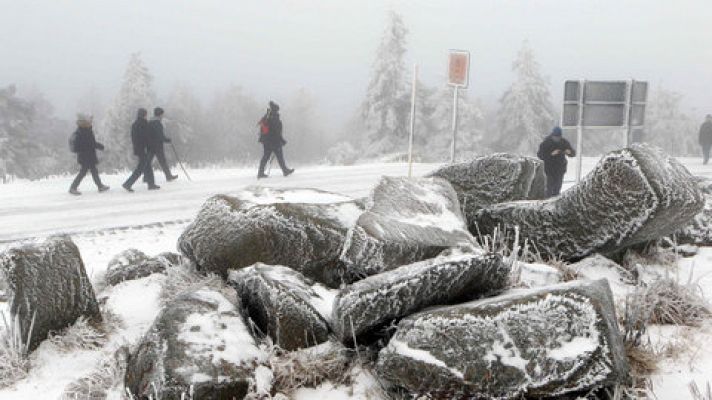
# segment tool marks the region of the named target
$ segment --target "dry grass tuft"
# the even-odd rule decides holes
[[[108,341],[108,336],[120,328],[123,322],[118,316],[105,309],[102,313],[103,318],[101,324],[96,324],[89,321],[85,318],[81,317],[71,326],[57,333],[51,333],[47,340],[63,352],[69,352],[77,349],[92,350],[97,350],[103,347]]]
[[[82,377],[71,383],[65,388],[60,400],[97,399],[105,399],[109,390],[123,386],[124,377],[127,363],[128,348],[124,346],[120,348],[111,355],[103,359],[97,366],[94,372]]]
[[[3,325],[0,329],[0,388],[10,386],[16,382],[27,377],[31,365],[28,356],[29,355],[28,346],[24,343],[29,343],[29,338],[24,340],[21,333],[19,318],[15,318],[8,321],[4,312],[1,313]],[[28,336],[30,336],[32,330],[31,326]]]
[[[698,387],[696,382],[691,381],[688,386],[693,400],[712,400],[712,387],[709,381],[707,382],[705,387],[702,390]]]
[[[674,280],[667,278],[663,278],[654,282],[647,287],[643,294],[643,300],[651,308],[650,317],[650,323],[663,325],[665,324],[695,326],[699,326],[702,321],[710,317],[711,314],[709,306],[703,296],[701,288],[695,284],[681,284]]]
[[[166,269],[166,277],[160,295],[161,301],[164,305],[182,294],[200,289],[206,287],[219,291],[231,297],[235,294],[220,276],[213,274],[204,274],[196,270],[194,267],[187,264],[181,265]]]

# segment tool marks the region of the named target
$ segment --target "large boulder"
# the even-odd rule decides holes
[[[8,287],[11,318],[19,320],[21,337],[30,351],[35,349],[52,332],[59,331],[74,324],[78,318],[83,317],[94,323],[101,323],[102,317],[92,286],[87,276],[79,250],[69,236],[54,236],[39,244],[28,244],[12,248],[0,255],[0,271]]]
[[[271,337],[274,342],[282,348],[289,351],[316,345],[328,341],[329,327],[328,322],[319,312],[319,303],[326,301],[312,287],[311,283],[301,274],[287,267],[266,265],[259,263],[253,266],[230,272],[227,282],[235,288],[246,312],[260,330]],[[327,301],[333,301],[331,297]]]
[[[167,400],[187,398],[206,399],[242,399],[248,391],[251,376],[256,363],[265,360],[267,355],[256,343],[243,320],[238,308],[219,292],[205,288],[181,295],[166,305],[128,360],[125,378],[125,387],[138,399],[158,398]]]
[[[154,257],[150,257],[138,250],[134,249],[128,249],[114,256],[109,262],[104,280],[105,283],[112,286],[124,281],[137,279],[145,277],[155,273],[163,273],[168,268],[180,264],[182,258],[179,254],[167,252],[158,255]]]
[[[607,154],[584,180],[558,197],[548,200],[511,202],[485,207],[476,213],[474,221],[482,234],[492,234],[497,228],[508,229],[518,226],[520,231],[519,238],[534,245],[543,256],[568,260],[579,259],[596,252],[609,255],[633,245],[647,242],[672,233],[691,220],[703,207],[702,195],[691,175],[678,161],[662,153],[659,149],[645,145],[632,145],[631,147]]]
[[[366,203],[366,210],[358,219],[355,226],[349,231],[341,257],[344,282],[350,282],[404,265],[434,257],[445,249],[461,245],[471,245],[475,241],[467,229],[455,191],[448,182],[440,178],[383,177],[379,183],[372,191]]]
[[[546,178],[544,173],[542,161],[536,158],[506,153],[499,153],[491,155],[480,157],[468,162],[446,165],[427,175],[442,178],[451,183],[457,194],[469,223],[474,216],[475,212],[484,206],[500,203],[521,200],[537,200],[546,198]],[[471,226],[470,232],[477,232]]]
[[[310,189],[277,189],[252,187],[234,196],[218,195],[207,200],[193,222],[188,226],[179,239],[179,250],[197,265],[198,269],[227,276],[228,270],[243,268],[259,262],[274,265],[286,265],[312,278],[331,286],[337,286],[341,283],[336,267],[342,245],[348,229],[352,227],[362,210],[360,204],[346,196]]]
[[[676,232],[676,238],[678,243],[708,246],[712,245],[712,180],[701,177],[695,177],[699,188],[703,194],[704,202],[704,207],[693,219],[690,223]]]
[[[627,379],[628,367],[623,342],[617,323],[611,293],[606,280],[590,282],[573,282],[543,288],[517,290],[502,296],[422,312],[402,320],[390,342],[379,354],[377,369],[381,377],[413,393],[425,393],[438,398],[492,398],[503,399],[553,397],[621,383]]]
[[[364,279],[344,288],[335,300],[333,315],[333,327],[336,334],[342,342],[351,343],[355,337],[359,339],[398,319],[434,305],[445,305],[470,300],[505,289],[509,285],[510,265],[504,263],[501,256],[477,250],[471,253],[464,253],[457,251],[431,259],[404,266]]]

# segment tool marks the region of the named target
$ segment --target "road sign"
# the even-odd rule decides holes
[[[450,50],[448,60],[448,84],[455,87],[466,88],[469,83],[469,73],[470,55],[468,51],[460,50]]]

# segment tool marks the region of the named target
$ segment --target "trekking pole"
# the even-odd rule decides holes
[[[173,143],[174,142],[170,142],[171,146],[172,149],[176,159],[181,169],[189,181],[192,182],[192,180],[183,165],[175,147]]]
[[[270,157],[269,165],[267,173],[267,176],[270,176],[271,171],[274,158],[274,154],[273,153]]]

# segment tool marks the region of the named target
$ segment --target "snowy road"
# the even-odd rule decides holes
[[[310,187],[337,192],[356,197],[365,196],[382,175],[402,176],[407,174],[407,164],[369,164],[346,167],[332,167],[324,166],[299,169],[296,174],[285,179],[273,170],[273,177],[257,182],[253,169],[203,169],[190,171],[195,182],[187,182],[183,176],[178,181],[164,184],[161,190],[149,192],[145,190],[145,186],[137,184],[135,193],[127,193],[120,187],[125,175],[109,175],[102,179],[113,188],[108,193],[98,194],[90,179],[86,178],[81,187],[84,193],[80,198],[66,194],[72,177],[57,178],[33,182],[19,182],[0,186],[0,243],[35,237],[41,237],[60,232],[74,233],[149,225],[185,220],[193,217],[205,199],[214,194],[236,192],[247,186],[258,184],[275,187]],[[702,166],[699,159],[681,159],[694,175],[712,176],[712,167]],[[436,168],[437,164],[415,164],[414,175],[422,175]],[[571,162],[564,187],[570,186],[574,178],[574,162]],[[584,158],[584,172],[589,171],[599,158]]]

